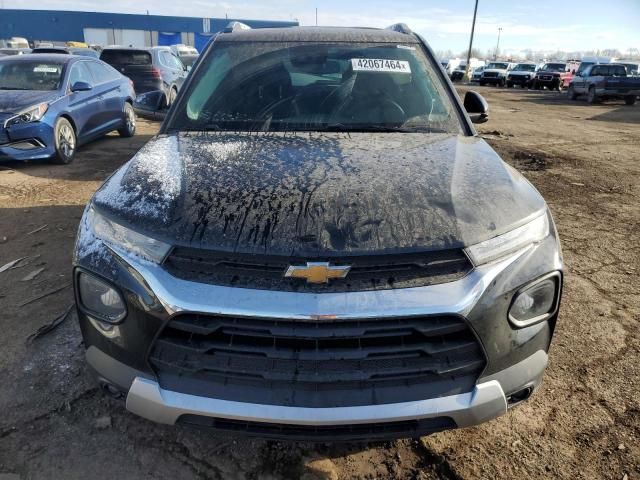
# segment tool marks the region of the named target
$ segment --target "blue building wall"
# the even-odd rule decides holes
[[[12,37],[26,37],[29,41],[36,40],[65,41],[84,41],[84,28],[123,29],[170,32],[183,32],[206,33],[203,29],[203,23],[208,23],[210,32],[217,32],[223,29],[230,21],[238,20],[254,28],[284,27],[298,25],[298,22],[212,18],[207,22],[203,22],[203,18],[193,17],[178,17],[153,15],[122,14],[89,12],[34,10],[0,9],[0,39],[6,39]]]

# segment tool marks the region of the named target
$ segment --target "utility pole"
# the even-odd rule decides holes
[[[315,11],[315,25],[318,26],[318,9],[316,6]]]
[[[478,0],[475,1],[475,6],[472,25],[471,33],[467,57],[466,70],[465,68],[464,81],[466,82],[470,82],[470,61],[474,35],[476,20],[478,5]]]
[[[503,29],[504,28],[500,27],[498,29],[498,37],[497,44],[494,56],[494,60],[497,60],[497,57],[499,50],[500,39],[501,33]]]

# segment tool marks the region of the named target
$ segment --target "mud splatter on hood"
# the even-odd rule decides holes
[[[94,198],[96,207],[117,221],[172,244],[256,254],[311,256],[425,250],[457,247],[473,244],[509,230],[533,213],[544,208],[544,201],[538,193],[519,173],[507,166],[487,144],[479,138],[442,134],[375,133],[250,134],[246,133],[183,134],[157,136],[107,181]]]

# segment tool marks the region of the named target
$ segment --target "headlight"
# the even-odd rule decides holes
[[[509,311],[509,319],[516,327],[525,327],[547,319],[557,310],[559,283],[559,274],[554,273],[549,276],[539,279],[523,288],[515,295],[514,300]]]
[[[162,262],[172,246],[132,230],[110,220],[100,214],[92,207],[88,210],[87,217],[87,223],[96,237],[100,239],[108,245],[116,250],[123,250],[158,264]]]
[[[120,322],[126,315],[126,310],[124,302],[119,292],[112,287],[106,282],[93,275],[82,272],[78,278],[78,294],[81,305],[89,314],[94,316],[98,319],[109,324],[115,324]]]
[[[24,123],[28,123],[38,121],[42,118],[48,109],[48,104],[42,103],[37,105],[30,107],[19,112],[14,116],[6,120],[4,126],[6,128],[12,125]]]
[[[469,257],[476,266],[488,263],[495,260],[539,242],[549,235],[549,221],[546,209],[543,213],[528,223],[506,233],[466,248],[465,251]]]

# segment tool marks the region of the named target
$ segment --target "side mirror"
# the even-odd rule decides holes
[[[166,116],[168,109],[166,96],[163,91],[158,90],[138,95],[134,102],[134,109],[137,114],[148,117],[162,119]]]
[[[488,121],[488,116],[489,106],[486,100],[478,93],[474,91],[467,91],[463,103],[464,107],[473,123],[483,123]]]
[[[76,81],[71,87],[71,91],[73,92],[77,92],[88,91],[92,90],[92,85],[86,82],[80,81]]]

